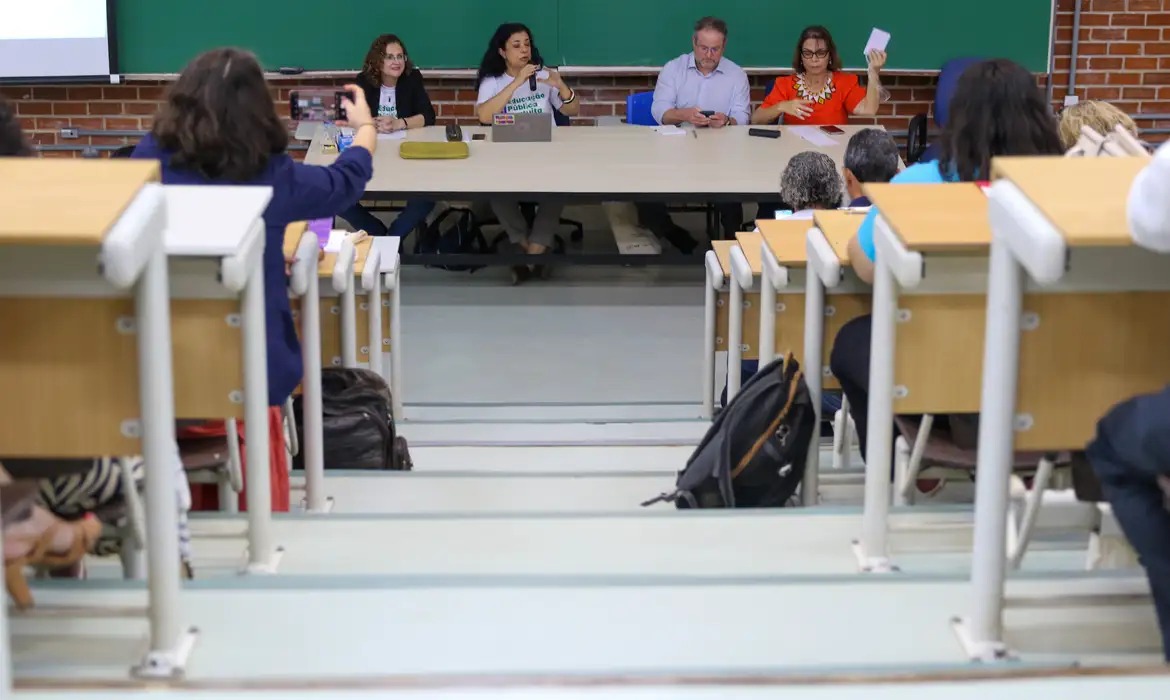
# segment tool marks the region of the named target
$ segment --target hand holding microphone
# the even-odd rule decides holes
[[[541,65],[534,63],[530,63],[529,66],[535,66],[535,70],[529,77],[529,86],[531,91],[535,92],[537,85],[537,75],[536,73],[540,71]]]

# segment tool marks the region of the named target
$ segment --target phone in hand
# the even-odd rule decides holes
[[[844,130],[836,126],[832,125],[825,125],[820,127],[819,127],[821,131],[827,134],[839,135],[844,133]]]
[[[711,110],[703,110],[705,111],[700,111],[700,114],[708,118],[710,118],[714,116],[715,115],[715,111]]]
[[[328,121],[340,121],[346,119],[341,99],[347,95],[345,90],[323,89],[309,89],[291,91],[289,100],[290,116],[293,121],[323,122]]]

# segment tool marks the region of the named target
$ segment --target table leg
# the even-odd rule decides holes
[[[714,399],[716,315],[716,306],[717,292],[715,282],[708,261],[705,277],[705,316],[703,342],[702,397],[702,418],[709,419],[713,417]]]
[[[821,360],[823,356],[824,312],[824,301],[825,291],[819,276],[810,269],[806,271],[804,347],[804,376],[814,410],[815,419],[814,430],[808,452],[802,484],[802,501],[805,506],[816,506],[818,501],[820,458],[820,444],[822,412],[823,378]]]
[[[341,345],[342,366],[349,368],[357,368],[356,323],[356,304],[355,281],[351,278],[339,300],[341,308],[340,313]]]
[[[320,303],[319,298],[319,277],[315,274],[307,275],[307,287],[301,304],[302,322],[302,347],[304,374],[302,382],[303,399],[302,410],[303,438],[301,444],[305,474],[306,493],[305,510],[309,513],[323,513],[327,511],[324,477],[322,372]]]
[[[856,543],[855,550],[862,571],[873,573],[886,573],[894,570],[888,558],[888,517],[891,495],[890,481],[893,432],[893,400],[897,299],[897,284],[893,272],[878,255],[874,280],[870,369],[870,393],[868,403],[868,427],[862,532],[860,541]]]
[[[395,420],[402,420],[404,415],[404,402],[403,393],[404,389],[403,372],[403,337],[401,323],[401,283],[400,278],[397,273],[394,278],[394,285],[391,291],[391,368],[393,413]]]
[[[367,351],[370,370],[382,377],[382,370],[382,283],[380,276],[373,289],[369,291],[367,300],[368,310],[368,347]]]
[[[760,318],[759,359],[760,369],[775,360],[776,289],[772,281],[769,262],[765,261],[761,268]],[[766,250],[763,255],[771,255]]]
[[[989,661],[1006,657],[1007,650],[1002,640],[1002,616],[1006,559],[1006,519],[1008,510],[1009,484],[1014,447],[1014,415],[1018,381],[1020,322],[1022,314],[1023,272],[1006,244],[994,240],[991,249],[985,344],[981,397],[981,413],[978,446],[972,575],[973,605],[971,615],[960,627],[958,633],[969,655],[974,659]]]
[[[729,404],[738,392],[741,385],[742,346],[743,340],[743,289],[740,285],[734,272],[729,279],[730,292],[729,297],[729,318],[727,376],[727,403]]]
[[[150,256],[135,290],[137,321],[136,337],[139,366],[139,395],[142,447],[145,464],[145,500],[150,634],[148,651],[137,673],[154,677],[169,677],[180,671],[185,661],[182,651],[184,631],[181,626],[180,594],[181,590],[176,465],[179,456],[175,435],[170,299],[167,258],[161,242]]]
[[[245,474],[248,529],[248,560],[245,573],[273,573],[275,569],[274,556],[275,551],[271,529],[271,478],[269,470],[270,456],[268,401],[268,381],[263,266],[258,264],[250,273],[242,295],[243,319],[244,373],[245,388],[244,397],[245,423],[247,427],[245,443],[247,467]]]

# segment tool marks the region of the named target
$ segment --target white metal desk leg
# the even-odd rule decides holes
[[[304,374],[302,382],[303,400],[303,438],[301,446],[305,473],[306,495],[306,511],[310,513],[322,513],[327,511],[324,478],[323,436],[323,408],[321,374],[322,370],[321,347],[321,326],[319,296],[319,277],[315,274],[309,274],[301,306],[302,320],[302,347]]]
[[[713,417],[714,401],[715,366],[716,302],[717,297],[716,280],[712,274],[710,260],[706,264],[705,305],[705,316],[702,352],[703,356],[702,391],[702,418],[709,419]],[[712,252],[707,256],[713,256]]]
[[[893,433],[893,396],[895,349],[895,328],[897,308],[897,284],[892,271],[879,254],[875,265],[870,360],[870,391],[868,403],[868,430],[865,460],[866,464],[862,536],[855,549],[862,572],[886,573],[894,570],[888,558],[887,531],[891,492],[890,482]]]
[[[824,313],[824,287],[818,275],[809,268],[806,272],[804,347],[804,376],[813,406],[815,418],[814,430],[807,456],[804,476],[802,480],[802,501],[805,506],[816,506],[818,501],[820,458],[820,444],[822,413],[823,379],[821,360],[823,355]]]
[[[382,376],[382,308],[381,303],[382,281],[380,275],[376,285],[369,291],[367,300],[368,310],[368,334],[369,338],[367,351],[370,371]]]
[[[5,586],[0,582],[0,600],[5,601],[0,606],[0,698],[9,698],[13,697],[12,682],[13,671],[9,644],[9,627],[7,619],[8,598]],[[0,513],[0,519],[2,519],[2,513]]]
[[[1002,640],[1002,616],[1006,554],[1006,516],[1008,509],[1010,466],[1013,462],[1015,397],[1017,393],[1023,272],[1005,243],[993,240],[991,250],[985,346],[981,395],[981,413],[978,446],[972,576],[973,605],[970,618],[959,624],[957,632],[970,658],[987,661],[1004,658],[1008,652]]]
[[[731,274],[729,281],[730,290],[729,299],[729,318],[727,376],[727,403],[729,404],[738,392],[741,384],[741,375],[743,336],[743,289],[739,283],[735,274]]]
[[[248,528],[248,560],[245,573],[275,573],[275,552],[271,530],[271,479],[269,470],[270,454],[268,396],[268,380],[263,267],[257,264],[249,275],[248,281],[243,291],[243,328],[245,399],[244,413],[247,427],[245,443],[247,467],[245,475]]]
[[[769,261],[765,261],[761,269],[760,323],[759,354],[759,363],[760,369],[775,360],[776,289],[769,271],[770,267]],[[764,255],[770,255],[766,249]]]
[[[394,285],[391,291],[391,366],[392,388],[392,409],[395,420],[402,420],[404,415],[403,380],[403,337],[401,325],[401,282],[397,273],[394,278]]]
[[[167,257],[161,242],[151,254],[135,289],[137,317],[137,344],[143,457],[145,462],[145,497],[150,633],[149,648],[137,673],[151,677],[168,677],[182,671],[191,644],[180,622],[180,562],[175,460],[178,456],[175,432],[170,303]]]
[[[340,314],[342,366],[349,368],[357,368],[356,327],[356,315],[355,284],[352,276],[341,295],[339,302],[341,306]]]

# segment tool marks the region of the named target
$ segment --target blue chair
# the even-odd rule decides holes
[[[634,93],[628,96],[627,101],[626,123],[631,125],[650,126],[659,125],[652,114],[653,92]]]
[[[933,107],[933,120],[937,128],[942,129],[948,121],[950,104],[956,89],[959,78],[968,67],[985,59],[978,57],[962,57],[949,60],[940,68]],[[928,144],[928,114],[920,113],[911,118],[907,138],[906,159],[908,164],[920,161],[929,161],[937,158],[938,151],[937,144]]]

